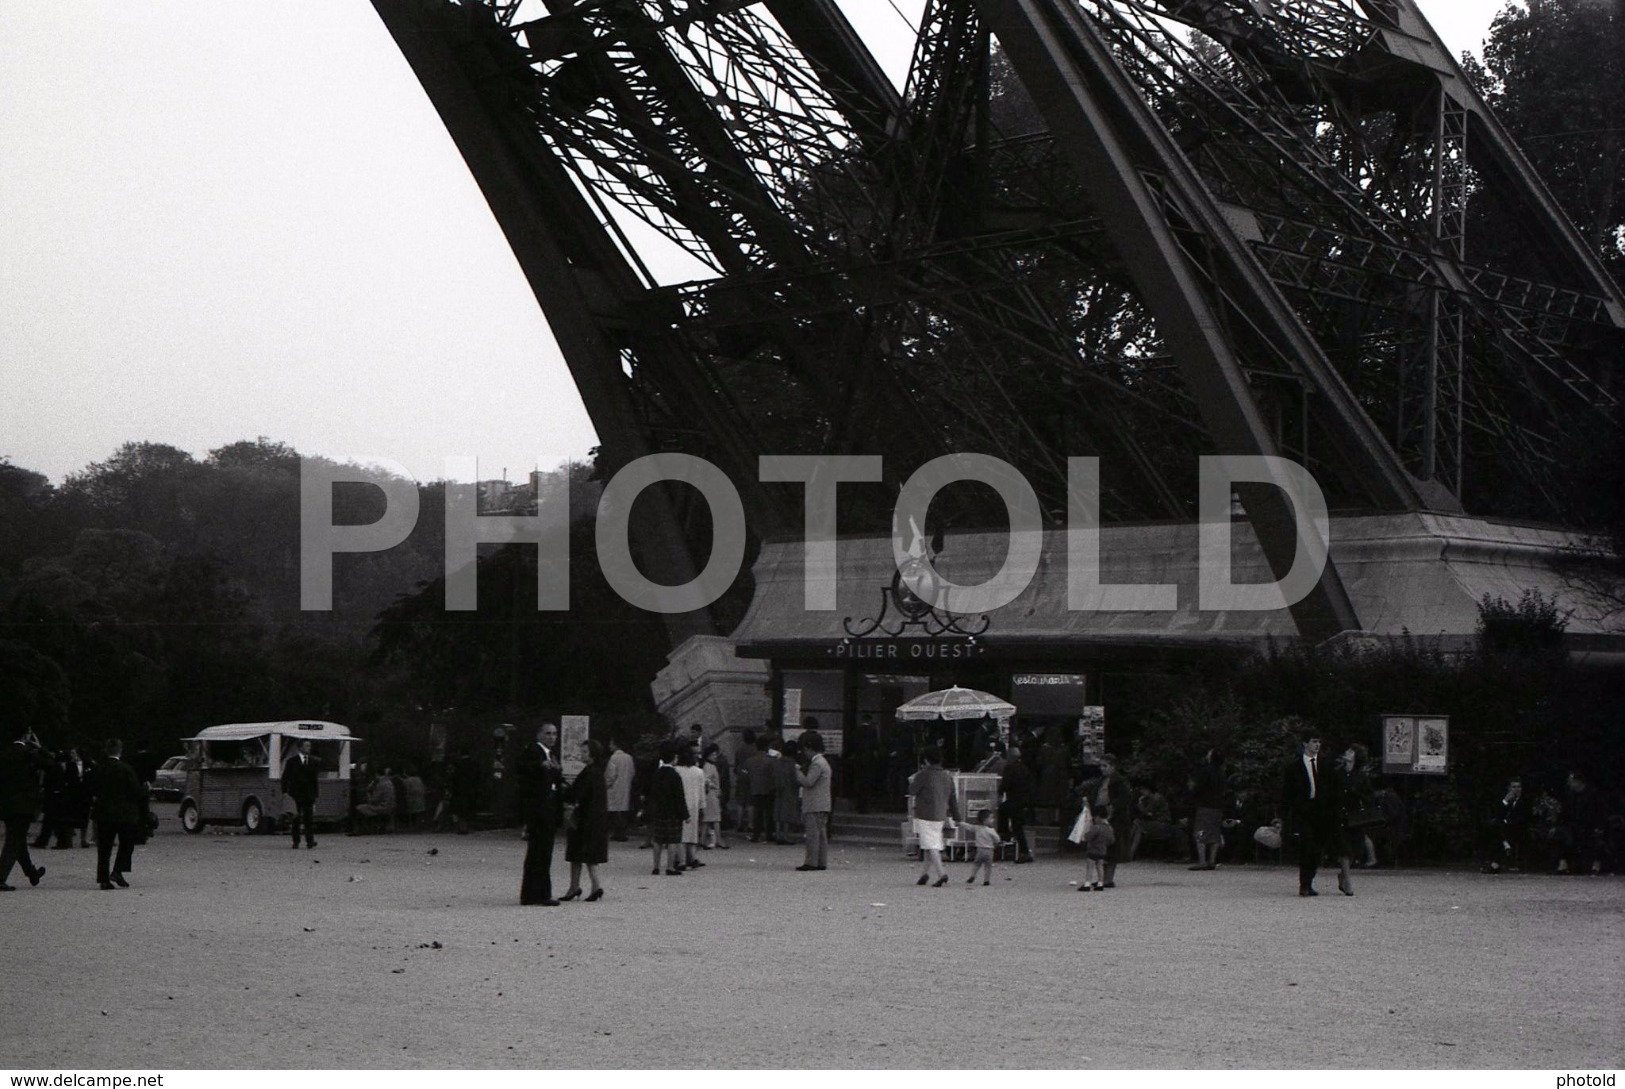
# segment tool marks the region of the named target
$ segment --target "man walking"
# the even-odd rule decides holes
[[[0,754],[0,817],[4,822],[4,843],[0,850],[0,891],[15,891],[6,882],[15,863],[20,863],[22,871],[32,885],[37,886],[46,869],[35,866],[29,852],[28,831],[44,800],[39,775],[47,761],[42,748],[30,729],[19,728],[12,731],[14,737]]]
[[[1341,813],[1341,800],[1338,796],[1338,778],[1318,763],[1321,739],[1311,734],[1302,738],[1300,757],[1288,763],[1283,775],[1281,805],[1290,830],[1297,838],[1299,854],[1299,897],[1318,896],[1313,886],[1324,849],[1335,832],[1335,822]]]
[[[815,730],[807,730],[800,736],[801,748],[806,757],[804,767],[797,767],[796,776],[801,789],[801,805],[805,842],[804,863],[796,868],[800,871],[821,871],[827,869],[828,826],[832,805],[832,788],[831,768],[823,753],[824,745],[821,735]]]
[[[517,770],[521,810],[525,823],[527,842],[521,892],[521,905],[556,906],[560,903],[552,896],[551,864],[557,830],[562,817],[561,768],[555,754],[559,729],[554,723],[544,723],[537,730],[535,744],[525,747],[519,754]]]
[[[97,829],[97,882],[103,891],[129,887],[124,875],[132,868],[134,846],[140,823],[146,816],[145,791],[133,768],[122,760],[122,742],[111,738],[105,745],[105,757],[92,768],[89,787],[92,798],[92,813]],[[114,857],[115,840],[118,852]]]
[[[302,825],[307,849],[317,846],[314,836],[314,806],[318,792],[318,764],[312,753],[312,742],[306,738],[299,741],[296,753],[288,760],[282,772],[284,794],[294,802],[296,809],[291,828],[292,848],[298,849]]]

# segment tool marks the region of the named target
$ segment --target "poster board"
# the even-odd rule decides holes
[[[1382,732],[1382,769],[1385,774],[1442,775],[1448,773],[1448,746],[1449,716],[1405,714],[1386,714],[1381,716]]]
[[[1105,709],[1103,705],[1088,705],[1083,708],[1077,725],[1081,761],[1086,765],[1097,765],[1106,751],[1105,734]]]
[[[783,709],[780,724],[784,727],[799,727],[801,723],[801,706],[802,688],[784,688]]]
[[[589,737],[589,716],[581,715],[565,715],[561,717],[559,746],[560,752],[560,761],[564,778],[571,782],[586,766],[584,746]]]

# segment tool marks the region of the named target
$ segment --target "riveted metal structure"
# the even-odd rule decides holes
[[[1194,517],[1199,454],[1281,454],[1310,468],[1335,509],[1452,511],[1572,523],[1587,487],[1578,468],[1619,426],[1615,372],[1625,352],[1625,301],[1410,0],[928,0],[905,88],[894,88],[833,0],[373,0],[468,162],[545,310],[613,466],[654,450],[680,449],[712,459],[739,484],[753,528],[763,535],[799,530],[800,494],[755,484],[759,454],[883,454],[891,487],[933,456],[967,450],[997,455],[1020,470],[1050,510],[1065,511],[1068,456],[1102,457],[1101,517],[1109,521]],[[1296,549],[1290,505],[1273,486],[1237,487],[1272,567],[1284,574]],[[1293,616],[1311,639],[1361,626],[1332,566]],[[1515,269],[1480,262],[1468,226],[1478,203],[1495,204],[1525,235]],[[667,498],[645,558],[652,577],[678,582],[690,570],[680,498]],[[886,531],[891,490],[851,486],[842,531]],[[942,496],[947,517],[962,525],[999,521],[975,488]]]

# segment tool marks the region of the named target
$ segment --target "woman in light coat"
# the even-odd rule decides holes
[[[606,792],[606,800],[611,838],[619,843],[627,840],[627,830],[633,808],[632,791],[635,774],[635,763],[631,755],[623,749],[618,739],[611,737],[610,742],[611,752],[605,767],[604,777]]]
[[[704,777],[704,799],[700,833],[701,846],[707,849],[714,847],[726,850],[727,845],[721,842],[720,828],[722,815],[721,794],[721,773],[717,761],[719,746],[713,742],[705,746],[701,767]]]
[[[696,858],[696,849],[698,845],[706,792],[705,774],[697,765],[697,756],[692,745],[684,744],[680,750],[677,769],[683,781],[685,800],[689,815],[682,828],[683,863],[681,868],[688,869],[701,867],[705,864]]]

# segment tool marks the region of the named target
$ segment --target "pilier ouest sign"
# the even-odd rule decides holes
[[[744,559],[747,537],[744,509],[737,490],[717,465],[693,455],[663,452],[633,461],[615,475],[600,497],[596,529],[596,554],[607,583],[629,604],[654,613],[684,613],[709,606],[732,585]],[[1227,455],[1199,459],[1198,608],[1205,611],[1271,611],[1297,604],[1317,585],[1328,559],[1329,519],[1324,495],[1307,468],[1280,457]],[[1020,597],[1038,570],[1043,542],[1042,512],[1036,493],[1014,466],[990,455],[963,453],[941,456],[918,469],[900,490],[893,526],[923,527],[931,501],[945,486],[965,480],[994,488],[1009,512],[1008,549],[1002,568],[987,581],[957,585],[936,570],[914,534],[892,533],[894,559],[908,589],[937,609],[958,614],[991,613]],[[387,550],[407,539],[419,519],[418,487],[387,459],[365,459],[401,474],[382,480],[357,466],[305,459],[301,474],[301,608],[315,612],[332,609],[334,555]],[[445,510],[445,609],[471,611],[477,603],[477,546],[532,543],[556,578],[538,578],[537,608],[546,612],[569,609],[567,504],[543,504],[534,516],[478,516],[476,485],[447,484]],[[804,607],[809,611],[835,611],[837,582],[836,541],[838,484],[881,481],[881,456],[762,456],[758,474],[761,481],[804,485]],[[638,570],[629,547],[629,517],[634,501],[646,488],[661,481],[681,481],[697,489],[709,506],[714,528],[711,554],[703,571],[687,584],[671,586],[651,582]],[[1067,607],[1073,611],[1168,612],[1179,606],[1175,584],[1104,584],[1100,581],[1099,458],[1068,458]],[[1233,583],[1231,496],[1236,483],[1265,483],[1285,491],[1295,515],[1297,543],[1292,569],[1278,582]],[[333,525],[333,484],[343,482],[373,484],[385,494],[385,513],[370,525]],[[475,473],[474,458],[447,459],[447,480],[469,480]]]

